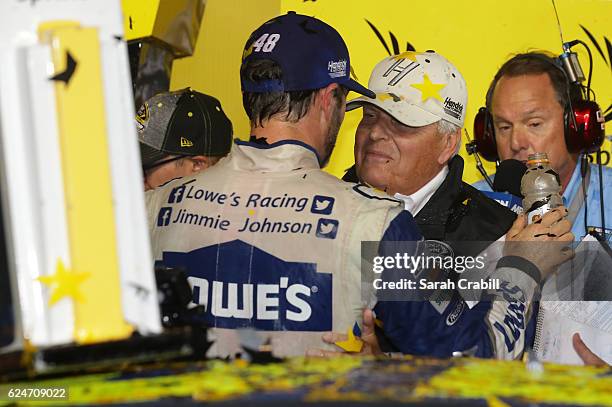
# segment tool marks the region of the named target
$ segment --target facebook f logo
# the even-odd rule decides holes
[[[178,203],[182,201],[185,189],[185,186],[180,186],[173,189],[172,190],[169,196],[168,203]]]
[[[164,207],[160,209],[157,220],[157,226],[159,227],[163,226],[167,226],[170,222],[172,212],[172,208],[170,207]]]

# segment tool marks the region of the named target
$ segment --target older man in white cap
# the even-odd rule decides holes
[[[347,103],[347,111],[363,106],[363,117],[357,129],[355,149],[356,173],[358,179],[402,200],[406,209],[412,213],[426,238],[450,242],[482,240],[483,244],[457,247],[455,253],[468,254],[464,251],[479,252],[487,241],[495,241],[509,229],[515,217],[514,213],[488,198],[462,180],[463,160],[457,153],[459,149],[467,102],[466,84],[460,72],[442,56],[432,51],[422,53],[410,52],[386,58],[375,67],[368,86],[377,93],[376,99],[358,98]],[[350,170],[344,180],[350,180]]]
[[[434,241],[455,256],[476,256],[492,242],[507,234],[507,240],[537,240],[539,225],[531,225],[516,234],[521,227],[511,227],[517,215],[462,181],[463,161],[458,153],[467,100],[466,84],[460,72],[442,56],[432,51],[422,53],[408,52],[386,58],[375,67],[370,77],[369,88],[376,93],[376,99],[360,98],[348,102],[347,110],[363,107],[363,117],[356,132],[355,165],[343,178],[348,181],[361,181],[382,190],[404,202],[405,209],[412,213],[425,238]],[[377,316],[384,324],[385,335],[379,335],[380,340],[389,340],[385,348],[400,350],[404,353],[449,356],[452,349],[483,357],[516,358],[522,354],[530,311],[526,301],[503,301],[470,303],[471,309],[458,294],[447,300],[405,304],[380,301],[375,309]],[[559,240],[568,240],[569,225],[556,215],[546,219],[559,230]],[[433,327],[429,321],[442,321]]]

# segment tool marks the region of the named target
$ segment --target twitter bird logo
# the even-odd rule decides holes
[[[335,200],[333,197],[314,195],[311,208],[311,213],[324,215],[328,215],[332,213],[333,208]]]
[[[335,239],[338,231],[339,223],[337,220],[331,219],[325,219],[321,218],[318,222],[316,236],[320,238]]]

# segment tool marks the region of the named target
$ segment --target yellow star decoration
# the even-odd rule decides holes
[[[49,301],[49,305],[52,306],[64,297],[71,297],[74,301],[83,302],[84,298],[79,289],[79,285],[90,276],[90,273],[82,273],[70,270],[66,268],[61,260],[58,260],[55,273],[52,275],[42,276],[38,278],[39,281],[53,290]]]
[[[393,101],[393,96],[392,96],[388,93],[381,93],[376,95],[376,98],[382,102],[386,101],[387,100],[392,99]]]
[[[363,342],[360,338],[355,336],[352,328],[348,328],[347,335],[348,336],[347,340],[343,341],[339,341],[335,342],[335,346],[336,345],[345,351],[351,353],[355,353],[360,352],[363,346]]]
[[[417,52],[413,51],[408,51],[404,52],[394,56],[393,57],[396,61],[402,59],[408,59],[414,62],[418,62],[416,59]]]
[[[443,89],[447,84],[435,84],[431,82],[427,74],[424,74],[423,80],[423,84],[413,84],[409,86],[417,89],[421,91],[422,95],[422,100],[423,102],[430,98],[434,98],[439,100],[439,101],[443,102],[443,100],[439,94],[439,91]]]

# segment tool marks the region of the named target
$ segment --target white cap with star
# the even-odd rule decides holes
[[[458,126],[463,127],[467,103],[467,90],[465,80],[459,71],[444,57],[432,51],[420,53],[410,51],[386,58],[376,65],[370,77],[368,88],[376,93],[376,99],[361,97],[348,101],[347,110],[352,110],[367,104],[375,105],[385,111],[403,124],[413,127],[421,127],[443,119]]]

